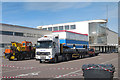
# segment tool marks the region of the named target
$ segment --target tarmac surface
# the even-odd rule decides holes
[[[2,72],[0,72],[1,73],[2,73],[1,79],[2,78],[83,78],[83,74],[82,69],[81,70],[83,64],[113,64],[115,67],[114,78],[118,78],[118,53],[102,53],[97,56],[92,57],[88,57],[81,59],[77,59],[69,61],[62,62],[56,63],[40,63],[34,59],[30,60],[14,61],[10,61],[7,59],[2,58],[2,65],[1,63],[0,67],[2,67]]]

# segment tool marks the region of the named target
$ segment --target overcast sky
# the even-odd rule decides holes
[[[36,28],[36,26],[46,25],[53,24],[62,23],[84,21],[89,20],[102,19],[106,19],[107,15],[107,10],[106,6],[108,5],[108,27],[112,30],[116,32],[118,32],[118,3],[116,2],[3,2],[2,5],[2,23],[5,23],[19,25],[30,27],[32,27]]]

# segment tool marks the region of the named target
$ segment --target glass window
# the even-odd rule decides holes
[[[75,25],[71,25],[71,29],[76,29],[76,26]]]
[[[0,47],[3,48],[4,48],[4,44],[0,44]]]
[[[23,43],[23,46],[25,46],[25,43]]]
[[[65,28],[65,30],[69,30],[69,25],[66,25]]]
[[[23,36],[23,33],[17,32],[16,31],[14,35],[17,36]]]
[[[47,28],[43,28],[43,30],[47,30]]]
[[[59,26],[59,30],[63,30],[63,26]]]
[[[1,43],[0,46],[2,48],[8,48],[8,46],[11,46],[11,43]]]
[[[5,35],[13,35],[13,32],[9,31],[0,31],[0,34]]]
[[[52,41],[38,41],[37,44],[37,46],[35,47],[40,48],[52,48]]]
[[[52,31],[52,27],[48,27],[48,30],[51,31]]]
[[[58,27],[53,27],[53,31],[57,31],[58,29]]]

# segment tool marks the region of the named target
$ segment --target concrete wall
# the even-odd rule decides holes
[[[116,46],[118,45],[118,33],[114,32],[110,30],[107,30],[107,35],[108,33],[107,38],[107,45]]]

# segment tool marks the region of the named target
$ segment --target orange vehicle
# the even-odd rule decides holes
[[[12,44],[13,45],[8,48],[4,50],[6,51],[3,53],[5,53],[5,57],[9,59],[10,60],[16,60],[14,59],[21,60],[26,58],[30,58],[28,59],[36,57],[35,56],[35,49],[36,48],[32,47],[32,43],[28,41],[23,41],[22,43],[12,42],[11,41]]]

